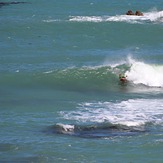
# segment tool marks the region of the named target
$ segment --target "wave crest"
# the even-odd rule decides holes
[[[132,60],[131,63],[131,68],[126,73],[128,80],[132,81],[135,84],[143,84],[150,87],[163,87],[163,66],[161,65],[155,65],[145,64],[147,63]]]
[[[84,22],[97,22],[95,23],[102,22],[122,22],[135,23],[139,23],[150,22],[148,21],[153,22],[158,22],[162,23],[163,21],[163,11],[154,11],[152,12],[148,12],[144,13],[144,16],[132,16],[124,15],[108,16],[71,16],[69,19],[69,21]]]

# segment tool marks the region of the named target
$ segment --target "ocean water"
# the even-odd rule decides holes
[[[142,163],[146,162],[151,163],[163,163],[163,68],[163,0],[157,0],[153,1],[149,0],[140,1],[100,0],[57,0],[50,1],[40,0],[29,0],[24,3],[8,3],[12,1],[4,1],[0,3],[0,96],[0,162],[47,163],[55,162],[60,163],[66,162],[67,163],[117,163],[121,162],[126,163]],[[144,13],[144,16],[128,16],[124,14],[129,10],[139,10]],[[119,74],[125,74],[127,77],[127,82],[122,84],[119,80]]]

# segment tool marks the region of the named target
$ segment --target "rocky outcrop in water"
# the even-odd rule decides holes
[[[143,13],[139,11],[136,11],[134,14],[130,9],[126,14],[126,15],[130,15],[143,16]]]
[[[24,4],[28,2],[17,2],[13,1],[15,2],[0,2],[0,7],[12,4]]]

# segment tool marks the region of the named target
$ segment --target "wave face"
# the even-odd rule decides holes
[[[18,71],[12,74],[5,75],[1,75],[1,84],[6,85],[14,85],[18,87],[28,87],[32,86],[41,87],[49,87],[55,89],[67,90],[78,91],[82,92],[83,91],[103,91],[101,92],[118,91],[123,87],[126,88],[126,91],[141,91],[145,90],[154,91],[154,88],[162,92],[163,82],[163,65],[157,65],[145,63],[141,61],[137,61],[129,57],[128,59],[112,64],[106,63],[102,65],[98,66],[94,66],[74,67],[63,69],[53,70],[40,73],[22,73]],[[125,74],[127,77],[127,83],[121,83],[119,80],[119,74]]]

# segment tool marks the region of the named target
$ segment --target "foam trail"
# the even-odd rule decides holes
[[[163,22],[163,11],[153,11],[151,12],[145,13],[144,16],[145,18],[150,20],[151,21],[158,21]]]
[[[75,125],[67,125],[69,124],[66,125],[61,123],[57,123],[56,126],[57,126],[61,129],[63,130],[61,131],[68,132],[73,132],[75,127],[73,126]]]
[[[150,12],[146,12],[145,11],[144,16],[136,16],[132,15],[134,16],[123,15],[107,16],[70,16],[69,21],[84,22],[97,22],[95,23],[102,22],[121,22],[136,23],[140,23],[148,21],[153,22],[163,22],[163,11],[154,11]]]
[[[126,74],[128,78],[128,80],[133,82],[135,84],[143,84],[147,86],[156,87],[163,87],[163,66],[161,65],[152,65],[141,62],[136,61],[132,60],[131,66],[130,70],[126,72]]]
[[[158,11],[160,12],[154,11],[156,12],[148,12],[144,13],[144,16],[136,16],[120,15],[108,17],[107,21],[110,21],[123,22],[139,23],[145,21],[152,21],[150,22],[158,21],[162,22],[163,18],[163,11]]]
[[[70,21],[84,22],[101,22],[106,20],[102,17],[100,16],[99,16],[71,16],[69,20]]]
[[[129,99],[131,100],[123,101],[118,103],[106,102],[84,103],[79,106],[78,110],[69,112],[60,112],[61,115],[66,119],[71,120],[75,120],[79,122],[88,123],[86,122],[101,123],[108,122],[114,125],[124,125],[130,127],[132,126],[139,127],[143,126],[148,123],[163,125],[163,113],[162,115],[163,107],[163,100],[161,99]]]

